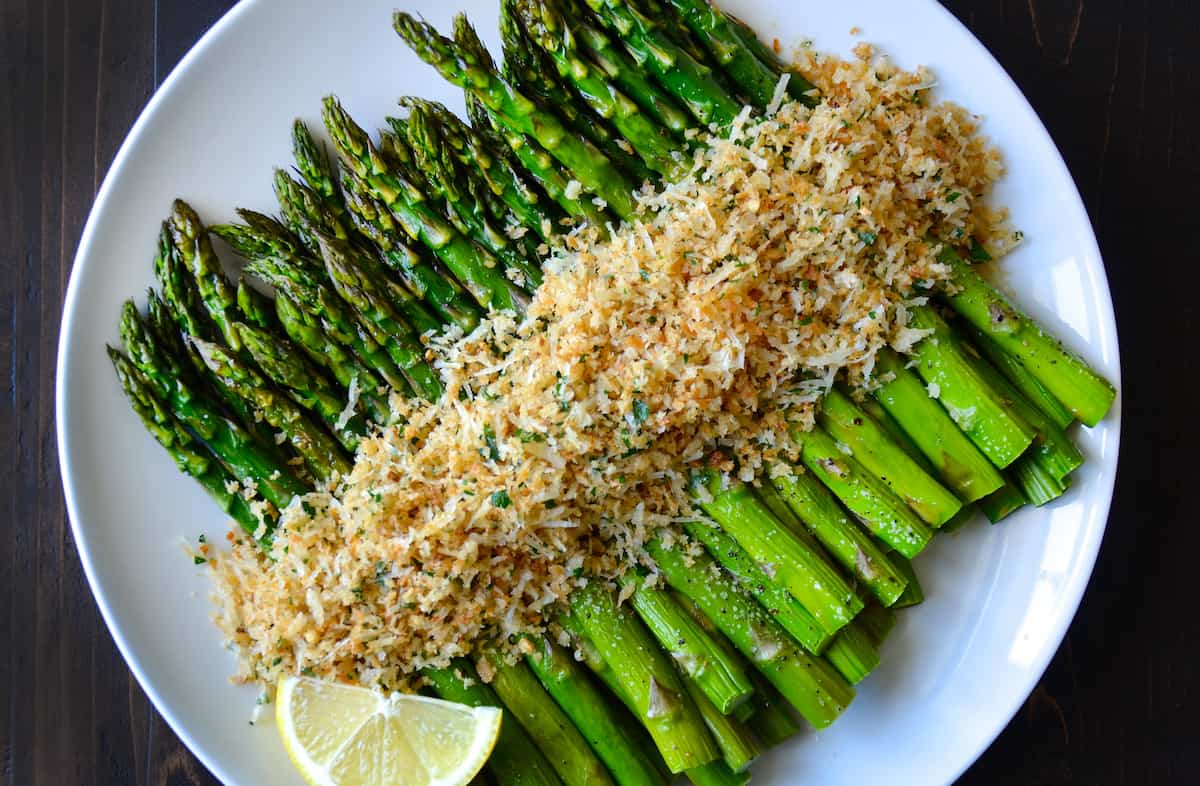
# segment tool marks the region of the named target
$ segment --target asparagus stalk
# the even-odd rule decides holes
[[[586,0],[599,19],[619,36],[631,56],[683,103],[703,126],[713,123],[723,127],[731,123],[741,109],[740,105],[713,76],[711,70],[697,61],[670,38],[660,26],[630,6],[623,0]]]
[[[1016,388],[1059,429],[1066,430],[1074,421],[1074,414],[1055,398],[1042,382],[1036,377],[1014,356],[1005,351],[987,334],[978,330],[972,326],[968,326],[966,331],[974,347],[1005,376],[1012,385]]]
[[[122,309],[120,333],[131,363],[142,375],[150,391],[171,410],[172,414],[202,442],[241,483],[253,482],[264,499],[281,509],[287,506],[294,496],[306,493],[310,489],[297,478],[287,466],[278,460],[276,453],[262,446],[242,427],[225,416],[206,399],[186,384],[178,366],[166,358],[130,300]]]
[[[442,393],[442,386],[436,373],[425,360],[425,352],[416,333],[392,308],[391,291],[378,289],[374,278],[363,268],[348,245],[327,236],[320,236],[322,256],[334,288],[343,299],[353,307],[361,325],[388,353],[415,392],[430,401],[436,401]]]
[[[991,523],[997,523],[1025,505],[1027,500],[1021,490],[1013,483],[1007,482],[1001,488],[979,501],[979,507]]]
[[[209,232],[223,239],[241,256],[248,260],[272,257],[296,262],[304,258],[306,250],[301,240],[284,224],[273,217],[246,208],[238,208],[237,212],[244,224],[231,223],[208,226]]]
[[[610,213],[584,196],[572,194],[571,183],[552,156],[536,141],[515,131],[493,119],[493,114],[469,93],[467,99],[468,112],[476,128],[490,128],[512,152],[551,198],[573,219],[585,221],[592,226],[602,229],[610,222]]]
[[[940,473],[921,451],[917,444],[875,397],[868,397],[857,403],[875,422],[899,446],[923,469],[929,474],[936,476]],[[983,461],[990,467],[990,463],[984,457]]]
[[[429,304],[444,321],[457,325],[467,334],[476,327],[481,315],[475,303],[453,276],[444,275],[416,248],[405,240],[402,227],[394,218],[386,205],[374,197],[369,186],[353,172],[347,171],[343,173],[342,183],[350,220],[357,230],[380,249],[384,263],[400,278],[409,291]]]
[[[754,683],[757,700],[756,710],[746,723],[762,745],[767,748],[773,747],[792,737],[800,731],[800,725],[783,696],[779,692],[772,684],[756,672],[750,675]]]
[[[484,655],[493,673],[490,685],[505,707],[523,727],[558,775],[564,786],[615,786],[615,782],[603,764],[571,721],[548,694],[523,660],[511,665],[495,654]]]
[[[325,482],[348,475],[351,465],[341,446],[290,400],[275,389],[251,366],[242,362],[234,353],[215,343],[193,336],[190,340],[212,373],[233,392],[245,399],[262,412],[270,425],[279,430],[302,458],[313,476]],[[232,324],[235,331],[237,322]]]
[[[326,97],[324,104],[324,119],[341,159],[370,189],[372,194],[383,203],[409,235],[429,247],[482,307],[523,311],[528,297],[501,275],[497,259],[465,237],[430,208],[421,192],[404,173],[390,170],[364,132],[353,122],[334,97]]]
[[[805,466],[841,500],[843,504],[863,522],[875,536],[906,556],[911,558],[921,551],[932,537],[932,530],[882,481],[867,471],[853,458],[842,453],[835,440],[817,426],[809,432],[794,431],[793,438],[801,444],[801,457]]]
[[[665,786],[666,781],[641,753],[639,728],[632,728],[625,715],[614,708],[610,702],[590,680],[570,655],[548,638],[535,639],[536,650],[525,658],[537,678],[574,724],[606,766],[618,786]]]
[[[563,10],[567,15],[566,20],[572,27],[579,43],[591,61],[607,75],[611,81],[650,114],[657,122],[677,135],[682,135],[692,124],[688,112],[680,106],[674,97],[654,83],[628,54],[603,30],[590,22],[585,8],[575,0],[564,0]]]
[[[748,772],[734,772],[722,759],[689,770],[685,773],[695,786],[745,786],[751,777]]]
[[[298,171],[312,191],[320,196],[328,207],[339,217],[344,211],[338,185],[338,179],[333,162],[324,143],[315,140],[306,124],[301,119],[295,119],[292,130],[293,156]]]
[[[897,616],[891,609],[875,604],[869,604],[856,620],[861,623],[862,627],[870,637],[876,648],[881,648],[887,637],[896,624]]]
[[[765,108],[771,101],[780,76],[765,63],[758,59],[739,37],[723,12],[706,0],[668,0],[670,4],[727,75],[758,108]]]
[[[344,392],[304,355],[300,349],[289,342],[262,329],[245,323],[237,323],[236,328],[247,350],[263,373],[273,382],[288,393],[295,402],[323,420],[345,449],[352,454],[366,433],[365,419],[351,407]]]
[[[513,8],[513,0],[502,0],[500,22],[504,61],[501,75],[518,90],[526,94],[544,110],[553,112],[561,117],[567,127],[590,142],[613,162],[615,166],[636,184],[655,180],[655,175],[633,152],[631,147],[622,140],[610,122],[590,110],[569,87],[557,78],[557,68],[549,58],[526,34]],[[456,30],[456,39],[463,41]]]
[[[487,765],[499,786],[561,786],[562,782],[546,759],[508,709],[504,709],[504,716],[496,745]],[[473,666],[464,659],[455,659],[451,666],[443,669],[426,669],[422,673],[440,698],[468,705],[503,707],[493,690],[481,682]]]
[[[760,40],[754,30],[733,15],[725,14],[734,33],[743,45],[778,76],[788,74],[787,92],[792,99],[811,107],[816,106],[819,100],[814,86],[793,69],[786,67],[781,61],[777,53]]]
[[[260,519],[241,495],[231,490],[235,477],[208,454],[204,446],[197,441],[156,395],[150,382],[121,354],[110,346],[107,350],[129,403],[148,431],[172,457],[180,471],[194,478],[217,503],[223,512],[238,523],[244,531],[253,535],[263,526],[268,532],[275,525],[272,518]]]
[[[596,581],[590,581],[586,586],[575,591],[570,600],[572,617],[596,648],[599,655],[616,676],[625,697],[650,734],[671,771],[677,773],[716,759],[719,752],[706,730],[695,706],[682,687],[678,673],[651,635],[631,612],[618,608],[610,591]]]
[[[721,713],[728,714],[752,697],[753,689],[747,675],[740,665],[721,650],[687,612],[683,610],[667,590],[647,583],[628,573],[623,583],[636,589],[631,596],[631,602],[638,615],[661,645],[672,657],[682,673],[702,691]]]
[[[889,560],[905,578],[907,582],[904,593],[898,598],[891,608],[903,608],[917,605],[924,601],[923,589],[916,574],[911,561],[895,552],[887,556]]]
[[[511,238],[501,229],[494,227],[485,207],[476,201],[477,197],[473,192],[481,189],[469,186],[470,176],[447,163],[450,158],[443,150],[444,144],[437,132],[437,127],[427,121],[427,114],[418,110],[411,112],[406,125],[409,141],[419,168],[445,200],[452,214],[457,217],[460,229],[489,250],[505,265],[508,277],[530,292],[534,291],[542,282],[542,274],[536,256],[520,242]]]
[[[735,773],[744,772],[762,751],[758,743],[746,727],[734,717],[722,713],[713,703],[705,692],[691,679],[686,677],[682,682],[686,691],[696,705],[701,717],[721,752],[721,757],[727,766]]]
[[[647,550],[670,585],[693,600],[704,615],[708,617],[814,727],[824,728],[831,724],[852,699],[855,692],[829,664],[804,652],[775,621],[703,552],[694,555],[679,544],[669,550],[658,539],[647,544]]]
[[[825,657],[850,685],[856,685],[868,676],[880,662],[879,652],[866,627],[856,621],[842,629],[825,652]]]
[[[824,630],[806,607],[784,589],[770,579],[768,575],[736,541],[719,528],[702,522],[687,522],[683,525],[689,534],[704,545],[710,554],[736,579],[743,589],[753,596],[786,631],[811,653],[822,654],[835,635]]]
[[[277,299],[277,305],[282,302],[293,305],[306,314],[310,325],[319,326],[323,333],[352,352],[363,363],[379,374],[388,385],[400,391],[410,391],[408,383],[389,355],[359,324],[340,297],[310,272],[274,259],[266,258],[253,261],[245,269],[263,280],[284,296]]]
[[[906,585],[905,577],[897,571],[877,543],[856,522],[852,521],[828,489],[810,473],[797,472],[772,478],[771,483],[804,525],[844,569],[856,577],[879,602],[886,606],[891,606],[902,593]]]
[[[249,324],[264,330],[273,330],[276,326],[276,320],[274,314],[274,307],[271,299],[251,287],[244,276],[239,278],[236,290],[236,297],[238,309],[243,317]]]
[[[631,98],[619,89],[602,70],[589,61],[583,53],[565,16],[553,0],[512,0],[513,13],[521,20],[525,34],[548,55],[561,78],[571,83],[579,95],[595,113],[610,121],[650,168],[669,178],[686,170],[687,160],[674,158],[678,145],[665,127],[657,123]]]
[[[380,393],[385,383],[373,370],[325,332],[319,320],[303,310],[286,294],[278,293],[275,301],[276,315],[283,330],[297,345],[301,347],[312,361],[327,368],[341,387],[347,391],[356,390],[370,420],[378,424],[387,424],[390,420],[390,411],[386,396]]]
[[[872,419],[847,396],[835,388],[830,390],[822,400],[816,420],[833,438],[850,449],[850,453],[867,469],[887,484],[928,524],[938,527],[951,519],[963,505],[951,492],[930,476]]]
[[[399,10],[393,17],[395,30],[423,60],[436,68],[451,83],[467,90],[486,106],[496,121],[515,132],[533,137],[586,187],[604,200],[607,205],[622,218],[631,218],[637,209],[633,198],[633,186],[614,166],[610,160],[590,143],[572,134],[557,117],[547,113],[501,78],[490,63],[483,62],[478,54],[439,34],[431,26]]]
[[[1004,478],[988,459],[958,427],[943,407],[929,397],[926,388],[900,357],[888,349],[876,354],[877,379],[889,379],[872,393],[886,412],[890,414],[935,468],[941,481],[965,502],[974,502],[1004,486]]]
[[[441,136],[447,143],[447,152],[457,160],[460,170],[476,172],[480,178],[520,224],[535,232],[542,240],[549,240],[553,233],[553,226],[564,215],[537,187],[528,181],[527,176],[510,157],[505,149],[491,144],[442,104],[418,99],[401,100],[412,111],[420,107],[428,114],[428,122],[437,123]],[[496,212],[492,216],[501,220],[506,215]]]
[[[964,348],[974,361],[976,369],[987,383],[995,390],[1017,415],[1026,421],[1037,433],[1035,444],[1010,467],[1017,472],[1024,472],[1024,465],[1031,464],[1061,486],[1069,475],[1083,463],[1083,456],[1063,431],[1049,417],[1022,395],[1018,389],[998,370],[979,355],[977,350],[971,344],[963,344]],[[1030,500],[1035,505],[1049,500],[1043,498],[1041,502]]]
[[[238,320],[236,293],[224,272],[216,256],[207,233],[196,212],[184,201],[178,199],[174,201],[168,224],[174,244],[191,275],[204,307],[226,343],[237,352],[241,350],[240,340],[231,324]]]
[[[775,583],[784,588],[809,611],[818,624],[828,633],[835,633],[848,623],[863,605],[851,586],[823,555],[780,523],[745,484],[736,483],[724,489],[722,475],[710,469],[693,472],[692,486],[703,510],[710,516],[757,562]]]
[[[932,334],[918,343],[913,352],[916,371],[926,382],[931,396],[941,402],[957,425],[997,467],[1006,468],[1031,445],[1036,435],[1034,429],[1011,409],[999,394],[985,381],[971,362],[960,341],[938,314],[926,305],[910,310],[910,323],[913,328],[933,330]]]
[[[1085,425],[1094,426],[1102,419],[1111,407],[1116,396],[1114,387],[1080,359],[1068,351],[1033,320],[1015,307],[952,248],[946,244],[938,253],[938,260],[950,266],[953,294],[945,293],[945,300],[975,328],[990,337],[1002,350],[1015,358]]]

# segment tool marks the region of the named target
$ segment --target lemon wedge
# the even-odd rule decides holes
[[[389,696],[363,688],[332,683],[306,677],[287,676],[279,681],[276,693],[276,723],[287,753],[304,778],[315,786],[465,786],[483,766],[496,743],[503,713],[497,707],[475,707],[414,695],[393,694]]]

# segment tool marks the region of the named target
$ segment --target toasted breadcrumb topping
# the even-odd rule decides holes
[[[819,87],[823,101],[813,109],[777,98],[768,117],[739,116],[727,138],[711,137],[695,151],[691,173],[674,184],[640,193],[641,217],[602,240],[594,230],[572,231],[545,261],[545,280],[524,317],[495,313],[468,336],[450,332],[431,343],[447,392],[436,404],[392,398],[399,423],[362,442],[353,471],[338,488],[299,498],[284,512],[269,553],[240,536],[227,552],[211,554],[219,622],[240,661],[239,679],[268,682],[287,671],[395,689],[420,667],[445,664],[483,638],[508,643],[516,633],[544,631],[553,608],[588,576],[615,577],[644,558],[643,544],[660,528],[695,515],[688,492],[689,465],[720,453],[723,468],[746,481],[795,457],[788,427],[810,427],[815,403],[838,375],[868,385],[876,351],[887,344],[906,352],[925,334],[907,326],[907,310],[946,276],[927,237],[991,238],[1004,218],[981,205],[1001,169],[998,154],[978,135],[976,120],[956,105],[930,102],[931,74],[901,72],[860,44],[852,62],[807,52],[800,69]]]

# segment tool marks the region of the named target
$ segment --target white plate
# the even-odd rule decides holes
[[[324,0],[246,0],[223,19],[192,50],[151,101],[115,159],[84,231],[67,295],[58,366],[58,438],[67,501],[80,555],[102,613],[133,672],[174,730],[219,779],[231,784],[298,784],[267,715],[250,727],[257,691],[229,684],[234,662],[209,620],[207,580],[180,549],[184,540],[223,534],[222,516],[196,484],[181,475],[128,409],[103,351],[104,342],[115,342],[120,302],[150,285],[157,227],[176,195],[188,199],[207,221],[230,220],[234,205],[272,211],[271,167],[290,163],[289,126],[296,114],[317,124],[321,97],[333,91],[368,129],[378,127],[402,93],[416,93],[461,107],[460,95],[414,57],[390,30],[394,0],[356,2],[354,11],[332,12]],[[1022,512],[996,528],[977,522],[956,536],[938,539],[918,564],[929,601],[903,616],[878,668],[844,717],[827,732],[803,735],[755,765],[757,784],[949,783],[971,763],[1005,725],[1039,678],[1070,622],[1092,569],[1109,508],[1118,448],[1119,414],[1115,411],[1101,426],[1077,434],[1088,460],[1073,489],[1055,505]],[[769,38],[790,42],[810,37],[819,48],[847,55],[857,39],[878,43],[902,66],[930,65],[938,76],[937,97],[956,100],[986,118],[984,128],[1006,154],[1009,174],[998,194],[1029,241],[1005,263],[1005,277],[1020,302],[1112,380],[1119,378],[1117,339],[1109,293],[1092,229],[1063,161],[1024,97],[982,46],[935,2],[775,3],[764,0],[728,0],[728,6]],[[441,27],[463,6],[493,44],[497,0],[401,0]]]

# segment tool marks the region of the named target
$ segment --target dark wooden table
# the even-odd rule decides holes
[[[969,784],[1200,784],[1200,751],[1194,718],[1200,672],[1194,665],[1200,638],[1200,606],[1189,596],[1200,580],[1200,529],[1195,500],[1200,428],[1187,409],[1197,401],[1197,304],[1200,300],[1196,205],[1200,171],[1200,7],[1193,3],[1104,0],[954,0],[948,5],[994,53],[1026,93],[1065,155],[1096,226],[1118,312],[1125,369],[1123,460],[1109,529],[1088,594],[1063,646],[1036,691],[999,739],[962,780]],[[75,248],[92,199],[122,139],[155,88],[189,47],[232,2],[216,0],[0,0],[0,375],[5,392],[0,407],[0,501],[0,599],[0,784],[7,786],[87,784],[208,784],[214,782],[159,718],[117,653],[87,587],[66,520],[57,468],[53,405],[55,350],[64,291]]]

